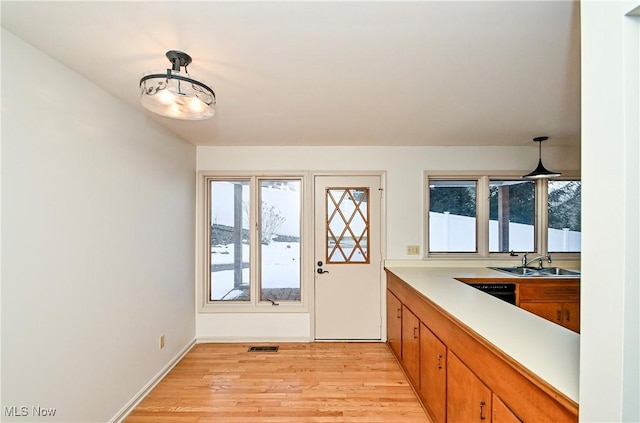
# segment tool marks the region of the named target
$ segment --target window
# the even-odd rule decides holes
[[[581,183],[578,179],[526,180],[519,177],[461,176],[440,176],[426,175],[426,183],[429,187],[427,198],[427,229],[428,255],[433,256],[453,254],[482,257],[499,254],[533,252],[580,253],[580,230],[581,212],[580,207]]]
[[[477,180],[430,180],[429,185],[429,244],[431,252],[477,252],[476,238]]]
[[[526,180],[516,180],[492,179],[489,183],[489,212],[489,252],[508,252],[512,251],[523,252],[535,251],[535,182]]]
[[[213,301],[250,301],[250,279],[249,266],[250,262],[249,209],[249,180],[244,180],[209,180],[210,206],[210,295],[209,299]]]
[[[577,180],[550,180],[548,183],[548,252],[577,252],[581,251],[581,182]]]
[[[205,258],[206,299],[207,304],[241,304],[252,306],[259,304],[299,303],[301,299],[302,178],[271,178],[251,176],[236,178],[205,177],[205,200],[207,207],[206,219],[209,232],[206,241],[208,253]]]
[[[301,195],[301,180],[260,180],[260,187],[261,206],[260,227],[261,246],[260,251],[260,260],[261,300],[276,301],[300,301],[301,273]]]

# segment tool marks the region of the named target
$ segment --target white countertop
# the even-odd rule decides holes
[[[386,266],[386,268],[443,309],[558,390],[577,403],[579,395],[579,378],[580,336],[576,333],[466,285],[453,278],[506,278],[510,275],[483,267],[420,267]]]

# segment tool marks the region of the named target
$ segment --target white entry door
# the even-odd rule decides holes
[[[381,176],[315,176],[315,340],[381,340],[381,197]]]

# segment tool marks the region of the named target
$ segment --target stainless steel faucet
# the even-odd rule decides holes
[[[531,263],[537,261],[538,261],[538,268],[542,269],[543,265],[542,261],[545,257],[546,258],[548,263],[552,263],[552,258],[550,254],[542,255],[537,256],[529,260],[527,257],[529,253],[525,253],[522,258],[522,267],[526,267]]]

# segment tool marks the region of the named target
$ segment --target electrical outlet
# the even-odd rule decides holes
[[[165,335],[161,335],[159,339],[159,348],[162,349],[164,348],[165,344]]]
[[[406,250],[407,255],[419,255],[420,253],[420,246],[418,245],[407,245]]]

